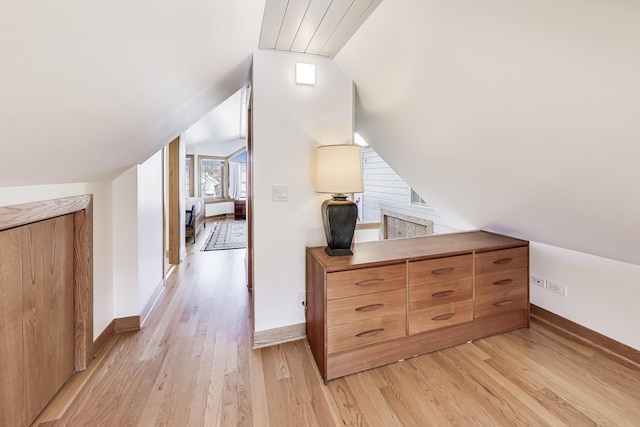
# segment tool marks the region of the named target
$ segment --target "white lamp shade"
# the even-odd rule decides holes
[[[317,152],[316,191],[320,193],[329,193],[333,194],[346,193],[359,193],[363,191],[363,176],[361,154],[361,148],[356,145],[328,145],[318,147]]]

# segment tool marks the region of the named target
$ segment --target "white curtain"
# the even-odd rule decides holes
[[[240,197],[241,187],[241,183],[240,164],[237,162],[229,162],[229,198],[236,199]]]

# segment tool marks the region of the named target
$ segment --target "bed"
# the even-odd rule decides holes
[[[185,201],[185,233],[186,239],[193,236],[193,243],[195,244],[197,235],[202,228],[206,227],[205,218],[206,220],[206,209],[204,199],[197,197],[187,197]]]

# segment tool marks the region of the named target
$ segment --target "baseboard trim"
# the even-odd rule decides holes
[[[128,316],[130,317],[118,318],[112,320],[93,343],[93,349],[92,356],[95,357],[98,353],[113,336],[118,333],[125,332],[136,331],[140,330],[140,316]]]
[[[257,349],[284,343],[300,340],[306,338],[306,323],[301,323],[263,331],[258,331],[254,333],[253,349]]]
[[[98,353],[115,333],[115,322],[113,319],[93,343],[93,348],[92,357],[94,358]]]
[[[640,366],[640,351],[626,345],[560,316],[535,305],[531,304],[530,309],[531,317],[541,322],[542,325],[562,334],[563,332],[573,338],[596,347],[608,353],[626,360],[636,365]]]
[[[156,287],[143,308],[140,314],[140,326],[142,326],[146,320],[151,311],[155,305],[162,292],[164,291],[166,283],[166,279],[163,278],[160,282]]]
[[[141,323],[140,322],[140,315],[135,315],[137,316],[132,316],[114,319],[114,331],[116,334],[118,333],[134,331],[139,331]]]

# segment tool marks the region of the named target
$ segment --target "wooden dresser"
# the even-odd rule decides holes
[[[322,247],[306,248],[307,337],[316,362],[325,381],[480,338],[529,326],[528,242],[484,231],[474,231],[395,240],[360,243],[353,246],[353,256],[329,257]]]

